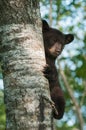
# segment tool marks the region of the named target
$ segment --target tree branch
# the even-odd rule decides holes
[[[83,81],[83,85],[85,86],[83,93],[80,104],[80,106],[82,106],[86,95],[86,81]]]
[[[78,103],[77,102],[77,101],[74,97],[73,93],[74,93],[70,86],[71,85],[69,85],[63,70],[62,70],[60,65],[59,64],[60,74],[61,76],[67,90],[71,98],[76,109],[75,110],[77,114],[78,119],[80,123],[80,130],[83,130],[83,126],[84,122],[82,115],[80,111],[80,107]]]

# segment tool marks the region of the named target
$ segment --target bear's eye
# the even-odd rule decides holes
[[[53,39],[50,41],[51,45],[53,45],[58,41],[55,39]]]
[[[48,40],[51,42],[49,42],[52,47],[55,43],[57,43],[58,40],[55,38],[52,37]]]
[[[56,43],[57,41],[57,39],[53,39],[53,43]]]

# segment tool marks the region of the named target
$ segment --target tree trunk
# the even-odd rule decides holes
[[[50,101],[49,91],[48,84],[47,80],[44,77],[42,71],[45,64],[45,58],[43,45],[42,38],[41,23],[39,9],[39,5],[37,0],[1,0],[0,3],[0,58],[2,62],[3,77],[5,89],[4,87],[6,110],[6,130],[52,130],[53,126]]]

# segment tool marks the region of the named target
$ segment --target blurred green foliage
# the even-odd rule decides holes
[[[4,100],[3,102],[4,98],[3,90],[0,90],[0,130],[5,130],[5,122],[6,118],[5,113],[5,109]]]
[[[59,29],[60,30],[65,33],[73,33],[75,38],[74,37],[74,41],[66,47],[65,52],[64,50],[62,54],[59,58],[60,62],[60,64],[64,70],[65,75],[70,88],[73,90],[73,95],[78,103],[80,108],[81,113],[83,118],[85,127],[82,129],[85,130],[86,128],[86,123],[85,125],[86,120],[86,116],[85,112],[86,108],[86,1],[84,0],[56,0],[54,1],[52,0],[52,13],[51,15],[49,11],[51,6],[50,5],[50,0],[41,0],[41,14],[42,18],[46,19],[49,23],[51,23],[49,17],[50,14],[52,17],[52,26]],[[80,123],[77,117],[75,110],[76,109],[68,92],[65,87],[65,85],[63,81],[61,79],[61,83],[63,90],[64,88],[64,92],[66,100],[66,111],[64,117],[61,121],[57,121],[57,126],[58,130],[68,129],[69,130],[80,130],[79,123],[80,125]]]

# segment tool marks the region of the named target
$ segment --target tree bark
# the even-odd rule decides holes
[[[2,66],[3,74],[5,99],[6,109],[6,130],[52,130],[53,128],[53,122],[52,117],[51,106],[50,104],[51,100],[49,94],[49,89],[47,80],[44,77],[42,71],[45,64],[45,57],[42,39],[41,21],[40,18],[39,7],[38,0],[15,0],[17,1],[11,0],[1,0],[0,3],[0,58],[2,62]]]

